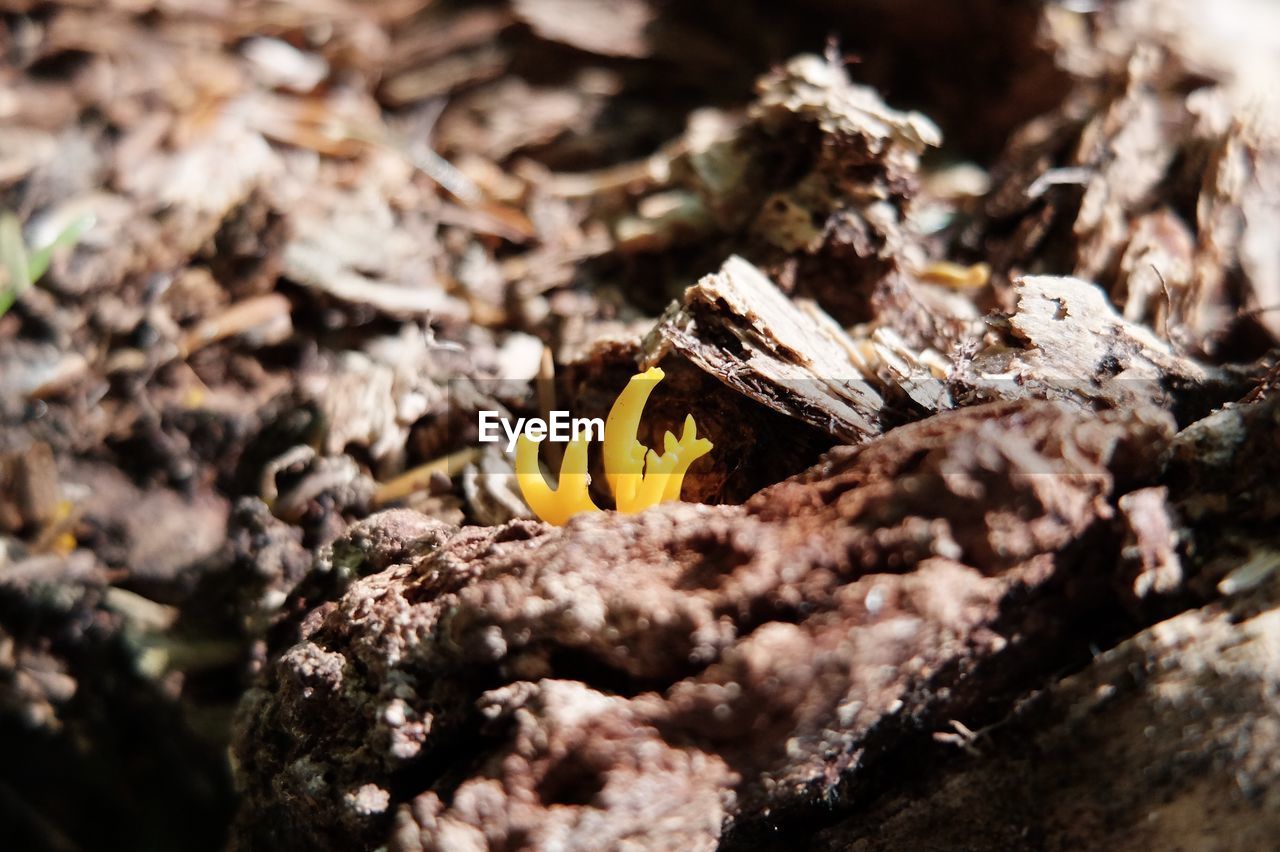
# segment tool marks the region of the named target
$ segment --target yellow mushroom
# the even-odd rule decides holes
[[[637,512],[661,502],[679,499],[684,479],[691,464],[714,448],[709,440],[697,437],[695,422],[691,414],[685,417],[681,438],[665,432],[662,454],[647,448],[636,439],[642,413],[653,387],[664,378],[664,371],[655,367],[633,377],[612,406],[605,423],[603,455],[606,481],[614,497],[617,511]],[[521,435],[517,442],[516,471],[518,484],[531,509],[546,522],[561,525],[578,512],[599,511],[588,494],[587,454],[588,440],[576,435],[566,450],[557,490],[550,489],[539,470],[537,444]]]

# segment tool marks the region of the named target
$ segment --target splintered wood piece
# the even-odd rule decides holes
[[[730,388],[771,409],[803,421],[847,442],[861,442],[882,432],[880,413],[885,403],[849,355],[857,347],[840,326],[815,307],[807,311],[784,295],[773,282],[746,260],[733,255],[717,273],[709,274],[687,290],[682,301],[671,305],[644,341],[645,366],[653,365],[671,353],[683,357]]]
[[[1222,371],[1176,353],[1168,343],[1156,337],[1146,326],[1127,322],[1114,310],[1105,293],[1093,284],[1071,277],[1025,276],[1015,282],[1017,310],[999,323],[1009,332],[1010,339],[995,341],[963,362],[957,376],[960,384],[976,389],[981,398],[1049,397],[1091,406],[1100,403],[1117,406],[1149,403],[1168,406],[1171,382],[1201,386],[1225,381]]]

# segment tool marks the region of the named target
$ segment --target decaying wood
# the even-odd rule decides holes
[[[1246,623],[1213,607],[1160,624],[1022,707],[989,735],[954,739],[991,721],[992,702],[1033,687],[1044,663],[1091,653],[1073,625],[1153,615],[1225,570],[1203,546],[1250,529],[1275,508],[1275,471],[1276,401],[1254,403],[1239,412],[1239,432],[1203,462],[1186,454],[1172,492],[1150,488],[1171,448],[1186,446],[1155,408],[1145,415],[1091,415],[1065,403],[1022,401],[979,406],[899,428],[736,507],[671,506],[641,517],[588,515],[561,531],[523,521],[498,529],[461,531],[406,512],[373,517],[334,547],[333,562],[356,557],[355,574],[370,573],[300,624],[301,641],[279,658],[249,702],[237,754],[251,783],[239,835],[248,845],[336,837],[358,845],[386,835],[396,849],[479,848],[517,838],[538,846],[587,844],[622,836],[646,848],[769,847],[781,826],[802,836],[821,827],[800,815],[817,803],[858,803],[925,750],[942,770],[906,799],[816,835],[816,841],[879,847],[867,819],[908,843],[1001,823],[991,848],[1013,848],[1028,829],[1058,836],[1103,837],[1126,849],[1179,829],[1142,817],[1153,807],[1170,816],[1213,800],[1230,816],[1219,828],[1238,849],[1270,830],[1276,759],[1270,723],[1274,594],[1262,593],[1236,606]],[[1187,553],[1191,570],[1117,586],[1130,555],[1113,509],[1115,497],[1146,548]],[[1252,465],[1260,485],[1246,505],[1202,501],[1227,470]],[[424,791],[400,799],[399,766],[436,766]],[[1245,703],[1199,734],[1185,727],[1220,699]],[[1209,759],[1221,747],[1239,755],[1206,776],[1183,758]],[[1104,830],[1068,822],[1081,806],[1107,815]],[[1099,772],[1124,795],[1098,787]],[[1169,766],[1159,782],[1148,770]]]
[[[1177,389],[1225,383],[1229,379],[1219,371],[1178,354],[1145,326],[1133,324],[1119,316],[1099,287],[1078,279],[1028,275],[1015,281],[1013,291],[1016,306],[1012,315],[994,321],[995,328],[1007,332],[963,362],[958,380],[980,398],[1013,398],[1021,395],[1075,400],[1087,405],[1133,406],[1158,405],[1170,408]]]
[[[788,298],[758,270],[741,258],[731,257],[718,272],[708,276],[687,290],[682,301],[667,310],[644,341],[643,365],[656,364],[672,353],[686,359],[737,393],[770,408],[824,430],[842,442],[857,443],[881,432],[879,416],[884,401],[854,364],[855,344],[842,328],[818,308],[807,310]]]
[[[1280,575],[1280,253],[1277,10],[1259,0],[693,3],[538,0],[229,3],[13,1],[0,18],[0,206],[7,210],[0,287],[23,285],[0,317],[0,811],[7,845],[27,849],[776,849],[1265,847],[1277,833],[1276,590]],[[553,529],[530,518],[502,449],[477,443],[477,413],[605,415],[630,376],[651,364],[664,368],[637,435],[649,447],[691,415],[716,448],[689,472],[680,501],[633,516],[602,512]]]
[[[973,739],[967,756],[958,751],[912,795],[879,803],[866,814],[820,832],[813,847],[830,852],[888,850],[932,845],[1002,849],[1025,848],[1028,843],[1130,850],[1161,848],[1267,848],[1280,830],[1280,756],[1274,694],[1280,679],[1274,647],[1280,640],[1280,612],[1271,602],[1256,599],[1186,613],[1153,627],[1097,658],[1089,668],[1032,697],[1008,722]],[[1212,829],[1206,825],[1206,814],[1214,814]],[[1230,712],[1218,709],[1230,701]]]
[[[672,506],[640,516],[586,515],[559,532],[527,521],[491,529],[458,530],[409,513],[376,516],[334,550],[361,554],[355,573],[375,572],[301,624],[301,642],[279,658],[247,705],[237,755],[249,787],[239,835],[243,843],[302,842],[368,843],[390,831],[396,848],[481,848],[523,837],[538,846],[591,844],[602,832],[650,847],[711,848],[726,818],[752,819],[818,795],[885,746],[887,729],[907,730],[961,714],[984,688],[956,679],[995,659],[985,690],[1012,689],[1032,648],[1058,641],[1070,617],[1050,587],[1107,583],[1103,564],[1083,576],[1069,555],[1075,547],[1108,548],[1109,495],[1149,476],[1169,433],[1167,421],[1126,416],[1097,419],[1053,403],[1003,403],[939,416],[844,453],[739,507]],[[399,766],[434,765],[437,781],[406,801],[393,791]],[[459,752],[459,738],[488,731]],[[1022,602],[1007,612],[1009,594]]]
[[[1274,20],[1274,10],[1251,4],[1218,8],[1201,17],[1195,5],[1174,0],[1141,0],[1109,6],[1083,18],[1061,9],[1049,9],[1044,28],[1063,65],[1075,76],[1074,90],[1057,109],[1031,123],[1013,138],[993,173],[996,182],[983,210],[1008,236],[993,240],[990,257],[999,277],[1007,281],[1025,272],[1069,272],[1110,291],[1129,319],[1143,319],[1182,350],[1217,359],[1239,360],[1256,355],[1276,342],[1277,266],[1254,235],[1276,222],[1276,102],[1264,81],[1269,37],[1258,34]]]

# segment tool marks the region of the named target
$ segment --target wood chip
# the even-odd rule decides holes
[[[719,272],[707,276],[686,291],[683,301],[672,305],[644,341],[645,363],[654,364],[672,352],[685,358],[727,386],[769,408],[813,425],[847,442],[860,442],[880,433],[883,400],[850,359],[849,351],[855,345],[834,322],[820,322],[785,296],[766,276],[744,259],[735,256],[726,261]]]

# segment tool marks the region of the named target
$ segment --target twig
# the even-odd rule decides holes
[[[450,477],[455,476],[480,456],[479,448],[470,447],[433,460],[406,472],[384,483],[380,483],[374,493],[373,500],[374,507],[381,507],[406,497],[425,488],[435,473],[442,473]]]

